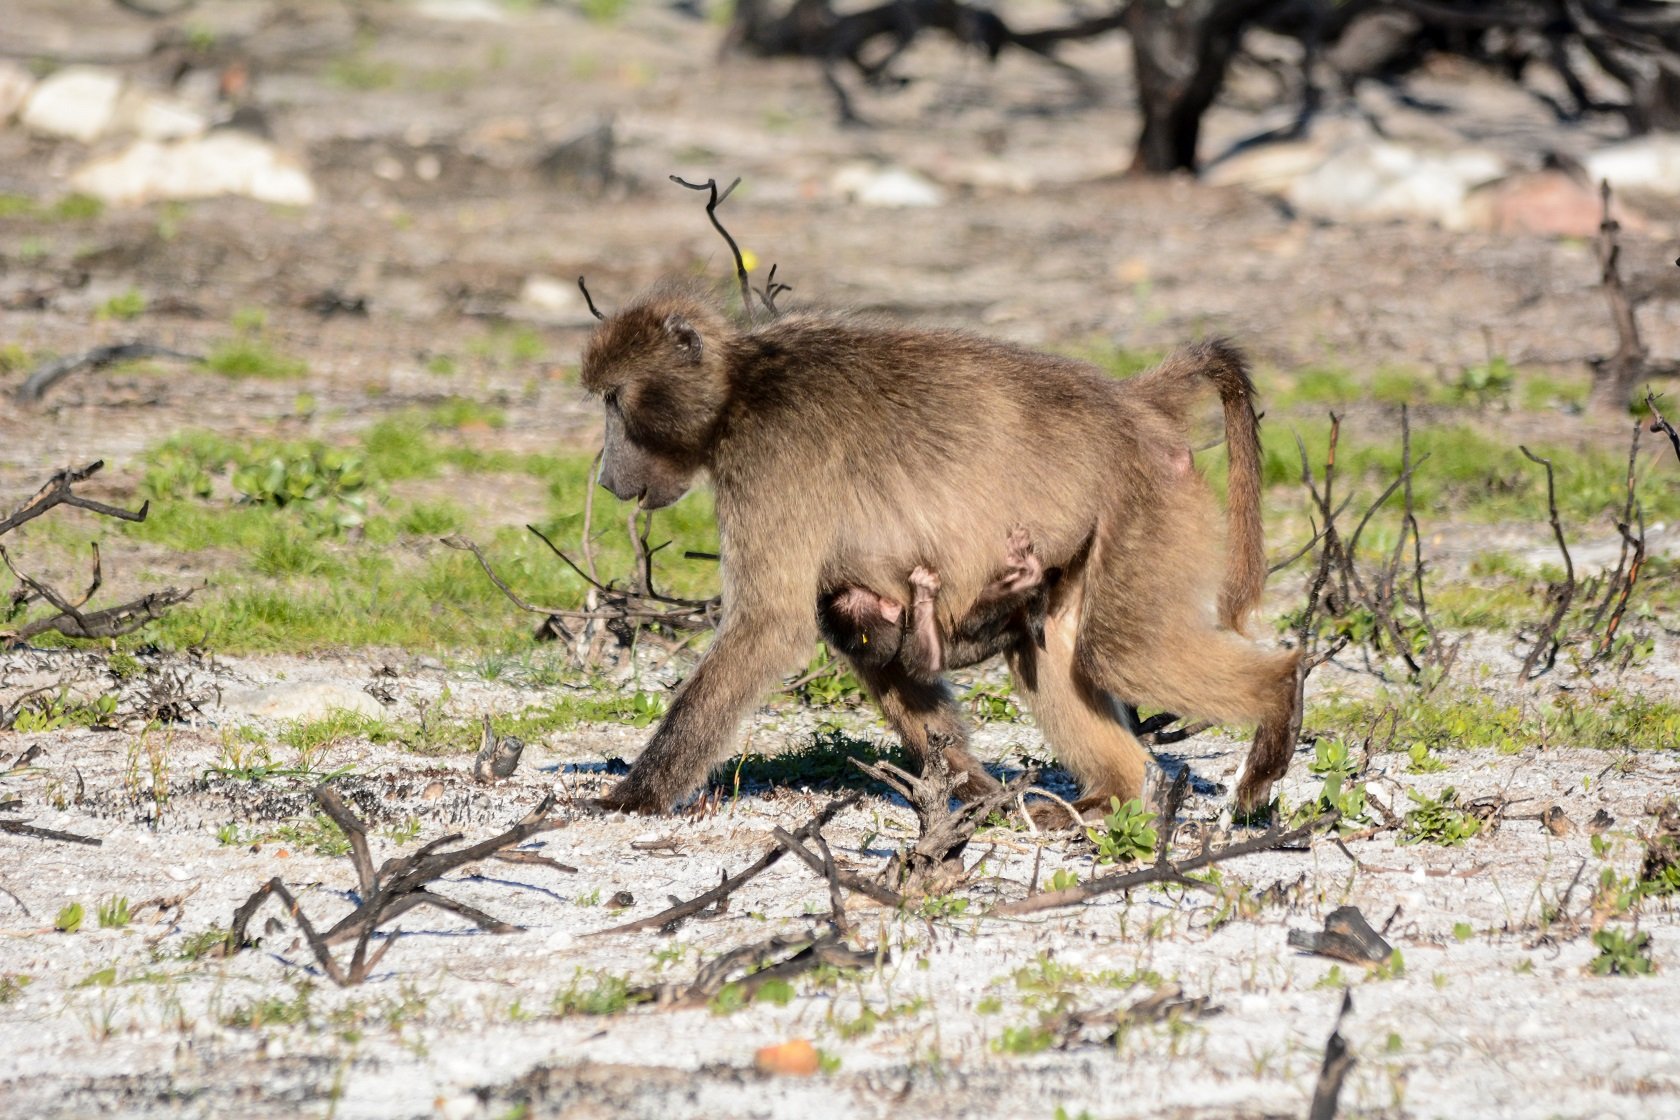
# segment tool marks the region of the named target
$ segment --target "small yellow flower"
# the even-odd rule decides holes
[[[751,272],[757,269],[759,262],[757,256],[752,250],[744,248],[741,251],[741,261],[746,271]]]

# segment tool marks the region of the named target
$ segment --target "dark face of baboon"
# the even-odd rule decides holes
[[[727,324],[706,306],[676,295],[657,292],[608,321],[592,337],[582,359],[583,386],[601,397],[605,410],[605,431],[600,483],[619,499],[639,501],[643,508],[657,509],[674,503],[686,493],[698,472],[704,469],[728,397]]]

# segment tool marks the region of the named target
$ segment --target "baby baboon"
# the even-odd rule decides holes
[[[896,660],[913,675],[930,680],[945,668],[970,666],[1012,648],[1015,643],[1029,638],[1043,644],[1044,619],[1048,600],[1045,569],[1032,550],[1030,535],[1018,528],[1010,533],[1004,571],[982,590],[968,614],[957,621],[949,638],[940,636],[934,602],[942,584],[936,571],[920,565],[910,571],[908,581],[912,591],[909,613],[899,601],[853,585],[825,593],[818,602],[823,638],[855,665],[879,668]]]
[[[1017,641],[1007,653],[1017,685],[1055,751],[1092,800],[1139,795],[1147,756],[1129,729],[1120,699],[1198,717],[1259,724],[1235,799],[1244,810],[1264,803],[1292,753],[1296,728],[1296,653],[1258,648],[1238,632],[1259,597],[1265,573],[1259,507],[1259,441],[1249,378],[1239,353],[1218,341],[1185,348],[1148,373],[1120,382],[1087,365],[954,331],[914,330],[839,317],[793,314],[754,329],[737,328],[708,299],[662,286],[597,326],[583,356],[582,381],[605,402],[605,443],[600,480],[613,494],[654,509],[675,502],[701,473],[712,477],[720,541],[723,611],[717,634],[630,772],[603,801],[630,810],[660,813],[693,791],[727,750],[740,718],[811,648],[823,589],[860,588],[892,601],[918,565],[938,575],[940,588],[930,605],[941,635],[957,634],[996,577],[996,542],[1019,526],[1040,563],[1062,574],[1046,591],[1043,646]],[[856,668],[909,749],[925,758],[938,744],[963,742],[962,723],[947,687],[895,660]],[[1219,542],[1214,499],[1188,459],[1189,410],[1209,388],[1223,400],[1230,475],[1225,541]],[[960,746],[944,752],[979,782],[990,781]]]

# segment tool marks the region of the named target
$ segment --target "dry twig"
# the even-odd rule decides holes
[[[474,907],[428,891],[428,884],[456,868],[491,857],[557,825],[548,815],[555,801],[551,794],[510,829],[494,837],[449,852],[438,849],[462,838],[458,833],[437,838],[407,856],[391,859],[375,869],[366,838],[366,827],[331,788],[323,784],[314,790],[315,800],[347,836],[362,898],[358,906],[324,933],[318,932],[281,879],[270,879],[234,912],[230,941],[240,949],[250,944],[247,926],[268,896],[279,897],[299,926],[319,966],[337,985],[346,986],[362,983],[394,941],[390,940],[370,954],[368,944],[382,925],[419,906],[429,906],[463,917],[489,933],[519,932],[521,927],[501,921]],[[341,966],[331,955],[330,946],[355,939],[349,966]]]

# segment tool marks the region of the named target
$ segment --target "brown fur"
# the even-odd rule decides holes
[[[653,509],[676,500],[703,471],[714,483],[722,560],[723,614],[717,635],[629,774],[605,802],[646,813],[664,811],[693,791],[726,750],[741,717],[808,651],[818,629],[814,606],[825,589],[861,588],[893,600],[917,565],[939,573],[936,613],[941,635],[955,633],[996,577],[995,542],[1019,526],[1046,568],[1062,570],[1045,617],[1046,644],[1014,643],[1011,666],[1052,747],[1093,799],[1137,796],[1147,756],[1129,729],[1117,698],[1195,716],[1260,724],[1236,800],[1243,809],[1263,804],[1294,749],[1296,654],[1257,649],[1235,631],[1256,603],[1265,572],[1260,538],[1258,437],[1248,377],[1239,353],[1221,342],[1185,348],[1151,372],[1121,383],[1084,364],[953,331],[913,330],[825,316],[792,315],[751,331],[733,328],[706,300],[662,287],[598,326],[584,354],[583,382],[607,402],[602,484]],[[898,660],[857,668],[887,717],[915,754],[941,749],[980,786],[991,781],[962,747],[963,725],[943,682],[923,679]],[[1190,406],[1210,386],[1223,399],[1232,476],[1225,540],[1213,529],[1218,510],[1198,473],[1184,469]]]

